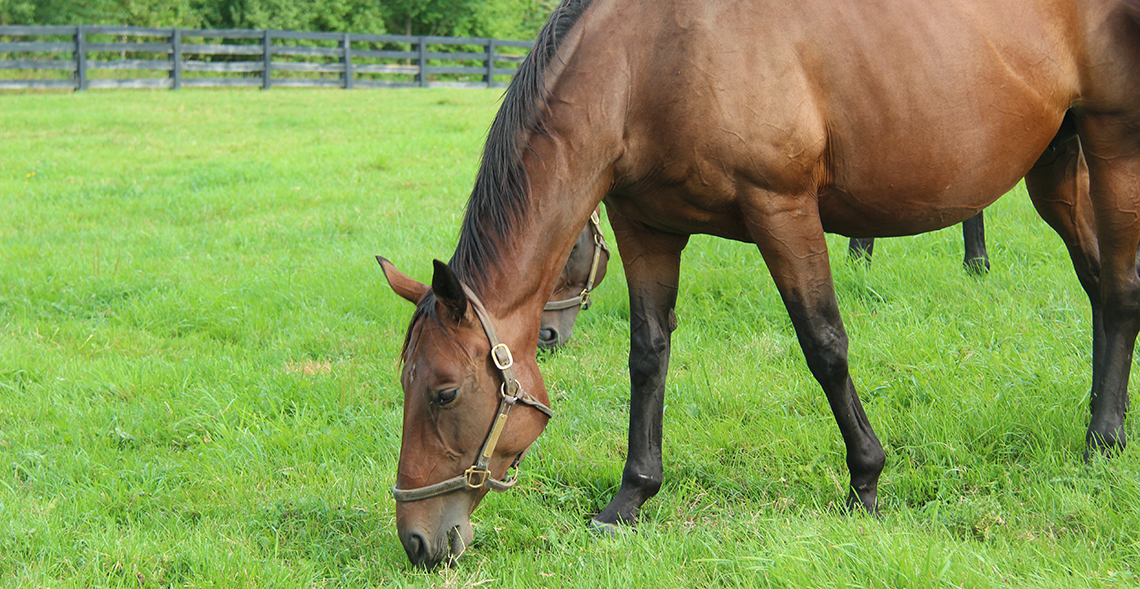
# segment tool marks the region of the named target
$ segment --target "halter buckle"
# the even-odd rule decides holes
[[[505,382],[500,385],[500,391],[501,397],[512,404],[518,401],[524,393],[520,383],[516,380],[514,380],[509,383]]]
[[[500,371],[504,371],[513,366],[513,356],[505,343],[497,343],[491,350],[490,354],[493,362]],[[505,360],[500,360],[498,353],[500,350],[506,355]]]
[[[467,480],[467,487],[471,489],[477,489],[484,486],[486,482],[491,475],[490,471],[486,469],[479,469],[473,466],[465,470],[464,474]]]
[[[585,310],[589,308],[591,301],[591,291],[587,288],[582,291],[579,296],[581,300],[580,309]]]

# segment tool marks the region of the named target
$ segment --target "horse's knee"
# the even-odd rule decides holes
[[[809,369],[818,382],[825,385],[839,383],[846,380],[849,374],[847,351],[848,343],[845,334],[828,329],[820,329],[814,333],[801,336],[801,343]]]
[[[1102,285],[1103,299],[1102,309],[1105,317],[1106,325],[1118,325],[1127,329],[1134,330],[1140,327],[1140,280],[1135,276],[1129,276],[1121,283],[1112,288]]]
[[[637,334],[632,338],[629,360],[630,377],[632,386],[636,389],[649,385],[662,376],[667,363],[670,346],[670,339],[668,333],[662,330],[653,330],[647,334]]]
[[[848,341],[837,307],[831,300],[808,306],[802,298],[784,295],[784,300],[810,371],[816,379],[828,390],[843,383],[848,378],[848,364],[847,359]]]
[[[631,386],[637,391],[647,386],[651,386],[660,379],[665,369],[665,352],[651,353],[638,354],[635,358],[632,354],[629,365]]]

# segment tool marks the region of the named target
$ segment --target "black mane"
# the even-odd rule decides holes
[[[528,147],[525,138],[535,134],[544,135],[546,131],[542,114],[549,97],[545,82],[547,68],[556,56],[561,41],[589,6],[592,0],[562,0],[540,32],[531,51],[513,77],[501,106],[490,129],[481,164],[466,210],[456,250],[449,264],[459,277],[477,291],[482,289],[487,266],[496,266],[501,262],[499,245],[508,243],[515,227],[529,206],[529,179],[522,163],[522,152]]]

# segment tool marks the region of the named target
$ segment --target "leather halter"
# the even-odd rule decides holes
[[[396,502],[413,502],[465,489],[477,489],[484,487],[497,492],[509,490],[517,483],[517,469],[515,476],[498,480],[493,477],[489,469],[490,462],[512,407],[517,403],[529,406],[545,414],[548,418],[553,417],[553,411],[524,390],[512,373],[513,357],[508,347],[498,339],[489,315],[480,300],[465,284],[461,284],[483,328],[491,347],[490,358],[502,379],[499,407],[487,437],[484,441],[474,464],[462,474],[438,483],[413,489],[400,489],[393,486],[392,493]],[[516,469],[522,453],[511,466]]]
[[[601,255],[604,251],[608,258],[610,253],[601,230],[599,212],[597,207],[590,216],[589,225],[592,230],[594,245],[594,252],[590,271],[585,288],[577,297],[556,301],[548,302],[544,307],[544,311],[564,310],[578,305],[582,310],[589,309],[591,293],[594,288]]]

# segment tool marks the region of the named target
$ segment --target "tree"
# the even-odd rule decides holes
[[[288,30],[374,33],[390,32],[417,35],[462,36],[531,39],[557,4],[556,0],[168,0],[0,0],[0,24],[79,24],[132,25],[153,27],[264,28]]]
[[[28,0],[0,0],[0,25],[21,24],[30,24],[33,20],[35,12],[34,4]]]
[[[196,27],[202,25],[201,12],[196,0],[90,0],[86,1],[66,0],[0,0],[0,24],[20,24],[61,25],[83,24],[128,25],[155,27]]]
[[[241,23],[235,25],[242,28],[369,33],[378,34],[386,32],[384,7],[375,1],[363,0],[246,0]]]
[[[389,31],[412,35],[467,36],[529,39],[533,38],[553,8],[550,3],[558,4],[553,0],[385,0],[384,5],[388,13],[388,27]]]

